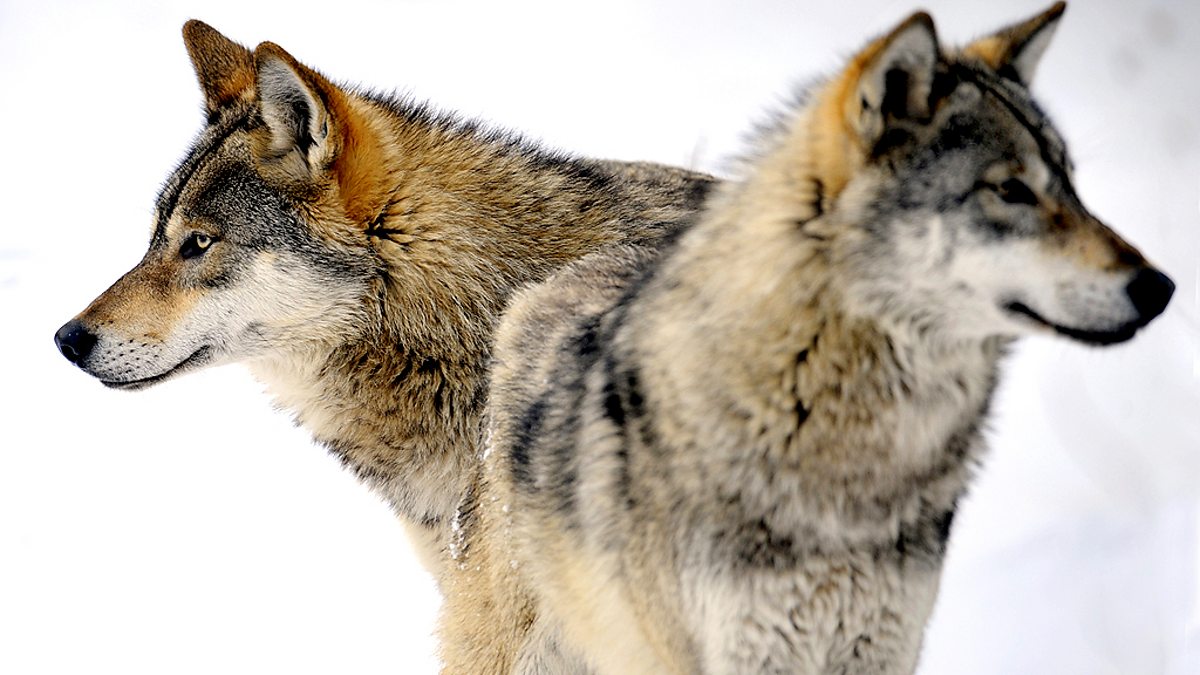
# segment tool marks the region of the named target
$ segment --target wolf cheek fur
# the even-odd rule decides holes
[[[443,630],[448,672],[534,672],[546,662],[570,672],[635,673],[910,673],[915,667],[957,501],[966,487],[1005,344],[1024,334],[1055,332],[1092,345],[1126,341],[1167,307],[1174,285],[1135,250],[1087,211],[1073,190],[1066,146],[1026,89],[1063,9],[1061,5],[958,50],[941,49],[929,15],[915,15],[853,57],[845,68],[780,117],[742,164],[740,179],[717,188],[694,226],[661,254],[632,247],[619,254],[585,258],[516,298],[497,334],[484,488],[466,529],[460,564],[451,571]]]
[[[564,264],[610,244],[658,239],[696,209],[712,181],[709,177],[656,165],[574,159],[540,149],[528,142],[406,101],[340,87],[269,42],[250,50],[194,20],[184,27],[184,40],[203,92],[207,124],[159,195],[152,238],[145,258],[57,333],[56,340],[68,359],[112,388],[139,389],[209,364],[246,361],[282,406],[390,504],[411,528],[428,565],[437,569],[455,505],[474,478],[492,332],[511,291],[528,282],[540,280]]]

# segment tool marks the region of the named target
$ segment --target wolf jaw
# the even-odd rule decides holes
[[[149,250],[142,261],[54,336],[65,357],[112,388],[141,389],[204,366],[245,361],[279,403],[358,476],[383,496],[412,529],[426,563],[436,571],[455,504],[474,477],[492,331],[511,291],[581,256],[619,242],[656,240],[679,228],[707,192],[711,177],[655,165],[577,159],[546,151],[518,137],[433,111],[429,107],[338,86],[270,42],[250,51],[197,20],[184,25],[184,40],[203,92],[206,125],[159,195]]]
[[[110,380],[100,379],[101,384],[113,389],[134,390],[142,389],[189,371],[197,369],[206,365],[212,360],[213,348],[206,345],[199,348],[181,362],[160,374],[134,380]]]

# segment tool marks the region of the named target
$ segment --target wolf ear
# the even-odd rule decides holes
[[[932,18],[927,13],[918,12],[901,23],[887,35],[875,41],[852,60],[850,70],[853,88],[845,92],[844,109],[850,126],[857,131],[867,147],[872,147],[882,136],[890,120],[901,119],[926,119],[930,113],[930,95],[940,52]]]
[[[279,46],[268,42],[259,45],[254,52],[257,75],[257,88],[261,114],[270,132],[270,142],[264,153],[275,160],[295,154],[310,174],[322,167],[332,158],[335,149],[330,141],[331,116],[328,102],[335,88],[321,76],[299,63]]]
[[[354,106],[351,96],[317,72],[301,64],[279,46],[269,42],[260,44],[254,51],[257,74],[258,105],[266,128],[255,142],[258,158],[281,172],[288,180],[311,184],[327,178],[336,184],[348,217],[357,222],[369,222],[378,215],[387,194],[388,173],[382,146],[368,116]]]
[[[204,95],[206,112],[211,115],[225,105],[251,91],[255,81],[254,55],[245,47],[229,39],[208,25],[194,18],[185,23],[182,31],[185,45]]]
[[[962,49],[963,53],[981,60],[999,75],[1028,86],[1066,8],[1066,2],[1058,2],[1046,10],[1030,19],[1006,27],[992,35],[978,39]]]

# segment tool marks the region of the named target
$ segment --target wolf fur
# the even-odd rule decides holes
[[[447,672],[750,673],[910,673],[916,665],[924,627],[933,605],[955,508],[983,451],[981,432],[1006,346],[1021,334],[1056,332],[1090,345],[1125,341],[1165,309],[1174,288],[1170,280],[1085,209],[1071,185],[1071,166],[1062,139],[1029,95],[1028,82],[1064,8],[1062,4],[958,50],[941,48],[930,16],[919,12],[861,51],[835,76],[813,87],[759,134],[735,181],[716,188],[695,224],[661,253],[638,246],[584,258],[516,298],[497,333],[483,489],[464,516],[442,622]]]
[[[576,159],[538,148],[530,142],[400,99],[339,86],[268,41],[249,51],[201,22],[190,21],[182,32],[205,98],[206,125],[159,195],[150,245],[144,259],[55,335],[66,358],[111,388],[139,389],[208,365],[245,361],[283,408],[387,501],[410,527],[427,564],[437,570],[455,506],[474,477],[494,324],[513,290],[597,249],[620,242],[650,242],[672,232],[699,203],[713,181],[706,176],[656,165]]]

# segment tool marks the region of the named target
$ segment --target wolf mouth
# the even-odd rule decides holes
[[[207,345],[201,347],[174,366],[163,372],[153,376],[134,380],[123,381],[101,380],[102,384],[109,388],[125,390],[135,390],[147,387],[186,370],[202,365],[212,356],[213,348]]]
[[[1145,325],[1145,321],[1137,320],[1124,324],[1114,330],[1106,331],[1096,331],[1074,328],[1055,323],[1046,319],[1025,304],[1018,301],[1011,301],[1002,306],[1005,310],[1011,313],[1023,316],[1062,335],[1085,343],[1097,345],[1110,345],[1126,341],[1132,338],[1140,328]]]

